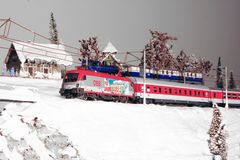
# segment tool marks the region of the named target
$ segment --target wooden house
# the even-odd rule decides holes
[[[30,43],[20,42],[13,42],[10,47],[7,55],[5,59],[6,69],[8,72],[12,69],[14,69],[15,76],[29,77],[44,78],[61,78],[63,70],[68,66],[72,65],[73,60],[71,55],[65,51],[65,49],[63,45],[50,44],[41,44],[29,42]]]

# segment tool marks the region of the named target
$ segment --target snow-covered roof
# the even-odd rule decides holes
[[[15,49],[20,61],[23,62],[22,65],[26,60],[27,59],[33,60],[35,59],[39,59],[44,60],[48,62],[55,61],[59,64],[66,65],[64,66],[72,65],[73,61],[72,57],[69,53],[65,51],[65,47],[63,45],[49,44],[42,44],[30,42],[29,43],[21,42],[14,42],[12,43]]]
[[[114,47],[113,44],[109,41],[107,45],[103,51],[105,53],[113,53],[118,52],[116,48],[115,49],[115,45]]]

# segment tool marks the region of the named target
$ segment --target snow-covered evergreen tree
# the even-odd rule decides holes
[[[210,127],[208,133],[210,137],[212,137],[217,134],[218,131],[220,127],[222,120],[221,113],[217,105],[215,103],[213,106],[213,119],[212,119]]]
[[[49,27],[50,31],[49,29],[50,39],[50,40],[52,44],[58,44],[59,42],[58,36],[57,25],[52,11],[51,13]]]
[[[213,118],[211,123],[210,128],[208,132],[210,139],[208,140],[208,144],[210,151],[213,155],[219,155],[221,156],[221,160],[226,160],[227,158],[227,149],[226,138],[226,134],[224,128],[225,125],[222,125],[221,127],[222,117],[220,111],[217,105],[215,103],[213,106]]]
[[[222,73],[221,62],[221,58],[220,56],[218,60],[217,71],[217,77],[216,84],[217,88],[223,89],[223,78]]]
[[[236,84],[233,76],[233,72],[230,72],[230,76],[228,88],[231,89],[235,89],[236,88]]]

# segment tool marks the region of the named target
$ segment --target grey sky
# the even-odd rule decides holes
[[[49,24],[50,12],[53,12],[56,20],[60,38],[63,42],[74,46],[79,47],[78,40],[92,36],[97,36],[101,50],[103,49],[109,40],[114,44],[117,49],[121,52],[137,50],[142,50],[150,38],[149,29],[165,32],[178,38],[174,43],[174,53],[178,54],[181,49],[185,49],[186,53],[204,57],[214,62],[214,67],[216,67],[216,61],[220,55],[222,58],[222,65],[227,65],[236,74],[240,75],[240,45],[239,41],[240,33],[240,0],[1,0],[0,18],[6,18],[10,17],[14,20],[28,27],[37,32],[48,35],[49,29]],[[0,50],[0,57],[2,60],[5,51]],[[19,39],[24,39],[24,35],[19,35]]]

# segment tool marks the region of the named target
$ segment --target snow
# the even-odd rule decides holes
[[[118,51],[113,44],[109,41],[106,47],[104,48],[103,52],[106,53],[114,53],[118,52]]]
[[[33,100],[37,103],[20,103],[0,102],[0,108],[5,107],[6,109],[0,117],[0,159],[21,160],[27,155],[29,160],[38,159],[49,160],[53,159],[112,160],[157,160],[161,159],[168,160],[207,160],[211,159],[211,155],[209,151],[207,141],[209,137],[207,133],[212,119],[212,108],[165,106],[155,105],[128,104],[98,101],[85,101],[78,99],[66,99],[60,96],[58,92],[61,85],[61,80],[33,79],[14,77],[0,77],[0,99],[8,98],[22,100]],[[240,120],[240,109],[229,109],[219,108],[223,116],[223,121],[226,125],[226,129],[228,133],[227,141],[228,145],[228,159],[233,160],[240,159],[240,125],[238,124]]]

